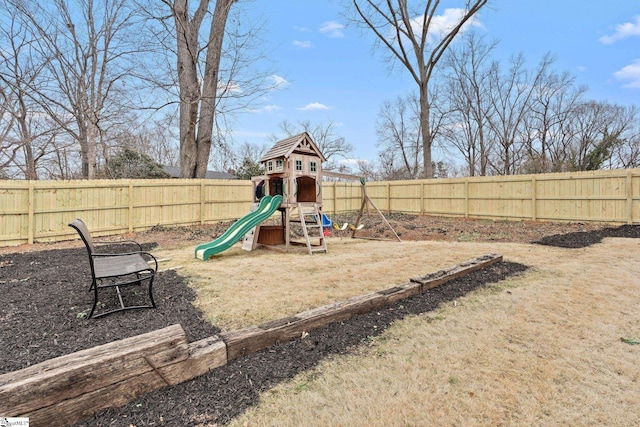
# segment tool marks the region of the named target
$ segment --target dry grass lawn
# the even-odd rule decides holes
[[[295,314],[302,311],[409,281],[409,278],[438,270],[495,250],[491,245],[448,243],[421,241],[398,242],[392,241],[378,241],[344,238],[328,238],[328,254],[307,255],[305,247],[294,248],[294,252],[282,253],[265,250],[246,252],[236,246],[206,262],[194,259],[192,247],[153,251],[158,257],[170,259],[170,265],[180,266],[180,273],[189,278],[191,284],[198,294],[197,304],[207,315],[209,320],[224,330],[234,329],[260,323]]]
[[[211,320],[226,330],[274,319],[359,294],[405,282],[411,276],[428,273],[489,252],[502,253],[505,259],[534,267],[525,274],[468,295],[434,312],[401,320],[357,354],[327,360],[317,368],[263,394],[261,404],[233,422],[233,426],[274,426],[327,425],[336,426],[444,425],[512,425],[637,426],[640,412],[640,346],[623,343],[620,338],[640,339],[640,241],[633,239],[607,239],[601,244],[582,249],[562,249],[528,244],[424,242],[382,242],[329,238],[329,253],[310,256],[303,253],[283,254],[267,251],[247,253],[235,248],[208,262],[193,260],[192,248],[156,251],[159,256],[171,258],[171,264],[182,266],[181,274],[189,276],[198,294],[198,304]]]

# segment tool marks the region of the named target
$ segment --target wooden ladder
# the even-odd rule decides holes
[[[308,252],[310,255],[314,252],[318,252],[322,251],[327,252],[327,248],[322,223],[322,219],[318,204],[314,203],[311,210],[304,211],[304,206],[300,203],[298,203],[298,212]],[[313,237],[319,237],[319,245],[312,245],[310,239]],[[311,234],[315,231],[317,231],[317,235]],[[310,218],[306,221],[305,216]]]

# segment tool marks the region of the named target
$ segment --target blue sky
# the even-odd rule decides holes
[[[285,119],[293,123],[303,120],[319,123],[333,121],[337,134],[345,137],[355,148],[354,159],[374,160],[377,154],[375,126],[378,111],[383,102],[414,90],[415,84],[401,68],[391,72],[372,47],[372,37],[348,26],[341,14],[340,2],[315,0],[271,0],[252,4],[252,13],[262,14],[267,21],[262,36],[277,79],[282,82],[280,89],[272,92],[254,110],[239,117],[234,127],[235,142],[269,143],[268,135],[282,136],[277,125]],[[606,1],[582,0],[489,0],[490,7],[481,11],[476,31],[500,42],[495,52],[496,59],[507,60],[511,55],[523,52],[530,67],[534,67],[548,51],[556,56],[555,68],[560,71],[568,71],[575,75],[578,83],[589,86],[588,96],[593,99],[609,101],[625,105],[640,104],[640,0],[610,0]],[[443,7],[459,7],[463,1],[442,1]]]

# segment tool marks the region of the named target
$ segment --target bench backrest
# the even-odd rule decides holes
[[[68,225],[76,230],[82,239],[86,247],[89,254],[90,260],[92,255],[94,252],[94,246],[92,238],[90,233],[85,223],[81,219],[77,219],[77,218]]]

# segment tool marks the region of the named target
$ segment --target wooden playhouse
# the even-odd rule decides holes
[[[266,195],[283,195],[283,201],[279,209],[282,218],[279,225],[258,225],[253,235],[245,238],[245,249],[252,249],[259,245],[271,246],[284,245],[286,250],[293,244],[305,244],[309,254],[320,251],[327,252],[322,221],[322,164],[326,159],[307,132],[286,138],[277,142],[260,160],[265,170],[265,175],[252,177],[254,204]],[[292,223],[300,225],[295,229],[301,231],[303,241],[293,233]]]

